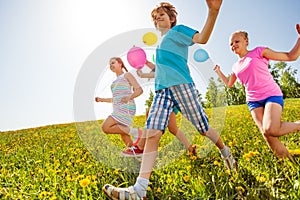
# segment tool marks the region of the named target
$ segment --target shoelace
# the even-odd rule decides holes
[[[134,150],[137,148],[134,146],[130,146],[132,147],[128,147],[128,150],[131,150],[133,153],[135,157],[136,155],[136,154]]]

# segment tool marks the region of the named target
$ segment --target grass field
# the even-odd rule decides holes
[[[300,132],[290,134],[281,138],[294,155],[295,163],[285,160],[278,160],[270,151],[251,117],[246,105],[228,106],[223,117],[223,123],[217,129],[221,131],[222,139],[231,149],[234,156],[238,161],[238,173],[231,173],[226,171],[217,149],[205,141],[203,137],[198,135],[192,127],[183,119],[179,120],[180,127],[186,132],[192,142],[198,144],[198,156],[188,156],[185,150],[174,138],[170,133],[166,132],[160,143],[160,152],[155,169],[151,177],[147,195],[148,199],[268,199],[300,199]],[[0,199],[106,199],[101,189],[106,182],[116,186],[125,187],[134,184],[140,164],[133,159],[126,159],[119,156],[120,152],[124,147],[118,136],[106,136],[99,129],[101,121],[96,122],[76,123],[56,125],[0,133]],[[284,121],[295,121],[300,119],[300,99],[286,99],[283,117]],[[144,116],[136,116],[133,126],[144,126]],[[213,111],[207,110],[209,117]]]

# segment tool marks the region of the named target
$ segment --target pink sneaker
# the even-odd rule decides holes
[[[139,136],[135,137],[134,136],[133,146],[137,146],[137,145],[139,142],[142,136],[142,132],[143,133],[141,129],[138,128],[138,134],[137,135]]]
[[[122,154],[123,156],[132,157],[141,157],[143,153],[143,150],[139,149],[139,147],[137,146],[134,146],[130,147],[127,149],[123,151],[122,150]]]

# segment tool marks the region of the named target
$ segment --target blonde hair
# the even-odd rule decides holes
[[[240,30],[235,32],[231,35],[235,34],[239,34],[243,35],[243,36],[247,41],[248,39],[248,33],[245,31]]]
[[[113,57],[109,59],[111,60],[109,61],[113,60],[117,60],[116,61],[121,64],[121,68],[124,68],[127,73],[128,71],[124,64],[123,60],[119,57]]]
[[[161,2],[160,4],[156,6],[157,7],[153,9],[151,13],[152,20],[153,20],[156,27],[156,23],[155,21],[157,17],[157,13],[161,10],[164,10],[162,11],[166,12],[170,19],[174,19],[174,22],[172,22],[171,27],[174,27],[177,23],[177,14],[178,14],[174,6],[167,2]]]
[[[231,34],[231,39],[233,35],[238,34],[242,35],[247,42],[248,45],[249,43],[248,33],[247,32],[242,30],[237,30],[239,31],[235,31],[235,32]]]

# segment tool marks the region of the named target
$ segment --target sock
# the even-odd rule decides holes
[[[139,129],[137,128],[130,128],[130,130],[129,134],[133,136],[133,143],[136,143],[138,141],[139,137]]]
[[[230,155],[230,149],[226,146],[225,145],[223,149],[220,149],[220,152],[223,157],[226,157]]]
[[[129,134],[131,135],[135,138],[139,137],[138,136],[138,128],[130,128]]]
[[[142,197],[146,196],[146,192],[148,187],[149,180],[145,178],[139,177],[138,177],[134,186],[133,186],[135,191],[136,191],[140,198],[144,198]]]

